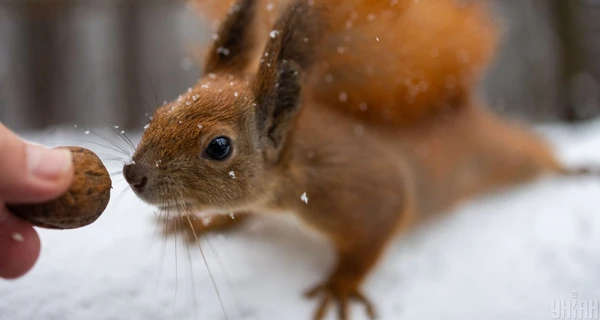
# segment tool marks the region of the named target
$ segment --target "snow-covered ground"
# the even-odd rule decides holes
[[[597,319],[600,290],[600,177],[574,179],[546,180],[465,204],[446,219],[397,241],[365,284],[365,291],[376,303],[381,319],[425,320],[430,319]],[[198,247],[187,250],[182,239],[164,241],[159,236],[154,210],[141,202],[130,192],[121,193],[127,187],[121,176],[114,176],[113,196],[107,210],[97,222],[82,229],[67,231],[39,230],[43,244],[41,257],[32,272],[17,281],[0,281],[0,320],[101,320],[226,319]],[[201,241],[208,265],[221,296],[228,319],[309,319],[317,302],[303,299],[301,292],[322,278],[333,261],[327,242],[301,229],[290,219],[262,219],[234,232],[209,236]],[[600,163],[600,120],[576,127],[546,126],[539,129],[556,145],[561,157],[570,163]],[[25,136],[31,140],[54,146],[69,144],[88,146],[100,153],[102,148],[79,141],[94,138],[79,131],[52,130]],[[579,313],[554,314],[562,299],[562,308],[574,306]],[[364,319],[364,313],[360,306],[353,306],[353,319]],[[118,171],[118,162],[107,161],[111,171]],[[591,315],[583,313],[586,302]]]

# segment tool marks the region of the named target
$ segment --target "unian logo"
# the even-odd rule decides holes
[[[555,319],[575,319],[579,320],[584,319],[600,319],[600,300],[589,300],[579,299],[579,292],[573,292],[570,300],[553,300],[551,304],[552,318]]]

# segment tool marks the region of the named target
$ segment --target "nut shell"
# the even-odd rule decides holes
[[[74,170],[74,178],[68,191],[56,199],[44,203],[30,204],[7,204],[7,208],[17,216],[31,223],[36,226],[51,229],[74,229],[88,225],[96,221],[104,211],[109,202],[112,183],[108,171],[96,154],[89,150],[81,147],[59,147],[56,149],[69,149],[72,154]]]

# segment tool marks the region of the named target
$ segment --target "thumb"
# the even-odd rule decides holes
[[[73,168],[71,155],[68,150],[52,150],[42,146],[28,143],[18,137],[0,123],[0,201],[11,203],[24,203],[48,201],[58,197],[67,190],[73,178]]]

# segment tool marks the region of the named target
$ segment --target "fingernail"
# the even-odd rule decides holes
[[[53,180],[58,178],[72,168],[72,156],[70,150],[51,149],[41,146],[29,144],[27,147],[27,157],[28,169],[32,175],[38,178],[46,180]]]

